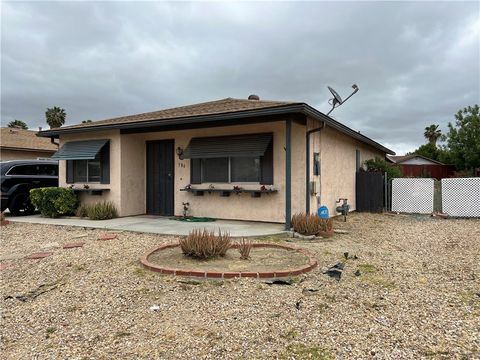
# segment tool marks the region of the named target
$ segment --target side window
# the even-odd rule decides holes
[[[58,167],[54,165],[40,165],[38,175],[49,176],[58,176]]]
[[[11,169],[8,171],[8,175],[37,175],[37,166],[35,165],[18,165],[20,166],[15,166]]]
[[[110,184],[110,145],[108,140],[103,147],[99,151],[94,159],[82,160],[71,159],[66,161],[66,182],[70,184],[81,182],[86,182],[106,184]]]

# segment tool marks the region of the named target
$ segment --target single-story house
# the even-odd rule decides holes
[[[448,165],[436,160],[431,159],[422,155],[414,154],[398,156],[387,155],[387,160],[399,167],[404,177],[431,177],[439,180],[454,176],[455,168],[453,165]]]
[[[0,130],[0,161],[11,160],[24,160],[49,158],[58,150],[58,146],[47,139],[36,136],[37,132],[23,129],[16,128],[2,127]]]
[[[121,216],[144,214],[170,216],[183,214],[183,203],[189,203],[189,215],[216,218],[286,223],[288,227],[292,214],[300,212],[315,212],[319,205],[326,205],[333,216],[338,198],[348,198],[351,210],[355,210],[355,174],[364,160],[394,153],[380,144],[340,123],[303,102],[264,101],[254,94],[247,99],[226,99],[46,130],[39,133],[42,137],[59,138],[60,148],[53,158],[60,160],[60,186],[73,186],[81,192],[81,201],[90,202],[108,199],[115,204]]]

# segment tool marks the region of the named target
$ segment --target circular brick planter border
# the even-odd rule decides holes
[[[172,243],[158,246],[148,252],[140,258],[140,261],[144,267],[150,270],[164,274],[178,276],[185,276],[207,278],[223,279],[248,277],[251,278],[273,278],[294,276],[311,271],[313,269],[317,266],[317,261],[311,253],[303,249],[287,245],[274,244],[270,243],[257,243],[251,245],[255,248],[259,248],[262,247],[283,249],[289,251],[295,251],[306,256],[309,261],[304,266],[297,268],[280,271],[248,272],[235,272],[227,271],[223,272],[209,271],[205,271],[190,269],[171,268],[154,264],[148,261],[148,257],[155,252],[171,248],[179,247],[179,243]],[[237,248],[238,244],[234,244],[231,248]]]

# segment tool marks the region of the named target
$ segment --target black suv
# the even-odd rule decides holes
[[[0,162],[1,207],[1,212],[8,208],[12,215],[26,215],[33,214],[35,210],[34,206],[30,203],[29,196],[29,189],[43,187],[54,187],[58,186],[58,162],[45,160],[12,160]]]

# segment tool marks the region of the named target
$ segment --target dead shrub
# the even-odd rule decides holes
[[[250,252],[252,248],[252,244],[251,240],[248,240],[244,238],[242,238],[242,240],[237,243],[238,245],[238,247],[237,248],[240,254],[240,258],[243,260],[248,260],[250,257]]]
[[[209,231],[206,229],[201,230],[199,229],[194,229],[185,237],[180,240],[180,246],[184,255],[199,259],[208,259],[220,256],[225,256],[226,252],[231,246],[231,238],[229,232],[221,232],[220,229],[217,237],[213,231]]]
[[[315,214],[298,213],[293,215],[292,220],[292,226],[295,232],[300,234],[309,236],[310,235],[317,235],[321,228],[322,219]]]
[[[320,219],[320,229],[318,235],[322,236],[323,237],[329,237],[333,236],[334,232],[333,225],[333,219],[331,218],[327,218],[329,219]]]
[[[77,208],[76,215],[78,217],[82,217],[80,218],[88,217],[88,205],[86,204],[79,204],[81,205]]]

